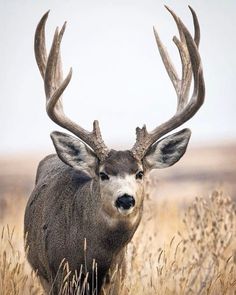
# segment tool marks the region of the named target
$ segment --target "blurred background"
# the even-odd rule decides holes
[[[33,44],[35,28],[42,15],[50,9],[46,30],[48,49],[56,26],[62,26],[65,20],[68,22],[62,45],[62,55],[64,74],[73,66],[73,76],[64,96],[64,108],[67,115],[86,129],[91,130],[94,118],[99,120],[104,140],[109,147],[127,149],[131,147],[135,140],[135,128],[146,123],[149,130],[168,119],[176,110],[176,95],[159,55],[153,34],[152,25],[156,27],[177,69],[181,71],[180,57],[171,37],[177,33],[176,25],[164,5],[168,5],[178,14],[189,29],[193,31],[191,14],[188,8],[189,3],[197,13],[201,28],[200,52],[202,57],[206,87],[206,99],[203,106],[193,119],[183,126],[192,129],[192,138],[187,152],[181,161],[171,168],[153,172],[150,182],[153,196],[157,198],[188,198],[207,193],[213,188],[222,188],[232,196],[236,196],[235,178],[236,174],[236,126],[235,116],[236,104],[234,84],[236,64],[235,51],[236,38],[235,29],[235,20],[236,2],[232,0],[227,2],[211,0],[170,1],[136,0],[99,0],[38,1],[22,0],[12,1],[0,0],[0,38],[1,42],[0,49],[0,128],[1,132],[0,149],[0,212],[6,205],[6,199],[28,196],[33,187],[37,164],[42,157],[54,151],[49,135],[52,130],[61,130],[46,115],[43,83],[34,59]]]
[[[145,123],[149,131],[172,116],[176,108],[176,95],[162,62],[155,41],[152,28],[154,24],[179,73],[181,69],[180,57],[172,39],[178,32],[174,21],[164,6],[166,4],[178,14],[189,29],[193,33],[192,17],[187,5],[192,5],[198,16],[201,28],[200,52],[203,64],[206,87],[205,103],[196,115],[181,128],[189,127],[192,131],[192,137],[186,153],[181,160],[172,167],[153,171],[149,177],[143,217],[140,225],[129,248],[132,270],[127,278],[128,294],[170,294],[201,294],[204,287],[211,294],[235,294],[235,240],[235,206],[228,196],[236,201],[236,103],[235,92],[236,60],[235,56],[236,38],[236,1],[202,0],[98,0],[51,0],[43,1],[21,0],[0,0],[0,219],[0,294],[43,294],[25,258],[23,232],[23,219],[26,203],[34,185],[37,166],[40,160],[48,154],[55,152],[50,137],[52,130],[62,130],[47,117],[45,106],[44,86],[35,61],[33,45],[35,29],[42,15],[50,9],[46,28],[47,48],[50,48],[55,28],[68,21],[62,44],[62,61],[65,75],[73,66],[73,77],[64,94],[64,108],[67,115],[86,129],[91,130],[93,119],[99,120],[104,140],[109,147],[119,149],[130,149],[135,142],[135,128]],[[178,286],[186,291],[178,292]],[[221,289],[212,290],[220,285]],[[201,197],[193,201],[196,196]]]

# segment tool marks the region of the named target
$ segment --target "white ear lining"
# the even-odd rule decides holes
[[[79,171],[83,171],[87,174],[94,174],[94,173],[98,160],[95,154],[88,148],[87,148],[85,144],[78,139],[68,134],[63,133],[61,132],[55,131],[51,133],[51,137],[57,153],[59,158],[66,164],[70,166]]]
[[[145,166],[149,169],[160,169],[168,167],[174,164],[183,156],[185,152],[191,135],[191,131],[188,129],[184,129],[174,134],[168,136],[164,138],[152,146],[150,150],[147,154],[144,159]]]

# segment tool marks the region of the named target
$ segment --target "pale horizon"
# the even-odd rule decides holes
[[[43,83],[35,62],[33,48],[33,39],[36,26],[43,14],[50,9],[46,30],[48,48],[51,43],[54,29],[67,21],[67,27],[62,44],[62,58],[65,75],[71,66],[73,70],[72,80],[64,94],[64,108],[67,115],[83,127],[91,131],[93,119],[99,120],[104,140],[111,149],[120,146],[125,149],[131,148],[135,140],[135,128],[145,123],[149,131],[173,115],[176,105],[176,94],[163,65],[153,35],[152,26],[155,26],[177,69],[180,73],[180,58],[171,37],[178,33],[172,18],[164,7],[165,3],[173,9],[192,32],[192,19],[187,4],[191,5],[197,13],[201,29],[200,53],[202,58],[206,87],[205,103],[196,116],[177,130],[188,127],[192,130],[191,146],[208,145],[218,145],[236,142],[236,122],[235,117],[236,101],[234,93],[234,82],[236,70],[235,45],[236,44],[235,23],[236,1],[229,1],[224,3],[219,1],[175,1],[98,1],[51,1],[34,3],[30,1],[0,1],[0,13],[1,19],[0,36],[1,40],[0,53],[0,62],[1,66],[0,79],[1,96],[0,103],[0,125],[1,135],[0,154],[5,154],[46,151],[54,151],[50,136],[53,130],[63,130],[53,123],[46,115]]]

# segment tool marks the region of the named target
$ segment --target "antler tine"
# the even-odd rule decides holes
[[[63,81],[62,64],[61,66],[60,47],[61,42],[66,26],[65,22],[61,30],[57,28],[55,32],[52,44],[48,58],[47,57],[45,42],[45,26],[49,11],[47,12],[40,21],[37,27],[35,35],[35,56],[39,69],[44,81],[45,92],[47,100],[46,108],[49,116],[55,123],[68,130],[77,136],[89,146],[93,149],[95,153],[101,161],[105,159],[109,151],[102,139],[98,121],[94,121],[92,132],[87,131],[71,120],[64,114],[63,106],[61,100],[62,95],[65,89],[68,85],[72,76],[72,68],[69,72],[65,79]]]
[[[40,21],[36,29],[34,43],[34,48],[36,61],[42,77],[44,79],[46,67],[47,59],[47,55],[45,41],[45,26],[48,15],[50,11],[47,11],[43,16]]]
[[[191,84],[192,76],[192,71],[189,53],[186,46],[186,42],[182,32],[182,34],[183,38],[181,38],[181,42],[177,42],[179,41],[178,39],[174,37],[173,41],[174,41],[179,50],[180,55],[182,63],[182,72],[181,89],[179,99],[177,106],[177,112],[184,108],[188,101],[188,97]],[[198,49],[199,46],[200,40],[200,29],[198,20],[195,12],[189,5],[189,8],[192,14],[194,27],[194,41]],[[170,13],[173,15],[174,19],[176,18],[176,14],[175,17],[174,16],[174,12],[169,9]],[[181,29],[177,23],[177,25],[180,32],[181,32]],[[178,18],[177,19],[179,22]]]
[[[195,34],[194,32],[194,41],[188,30],[183,23],[180,18],[176,16],[174,12],[167,8],[172,15],[178,27],[180,35],[180,41],[175,36],[173,40],[179,51],[182,63],[182,80],[179,79],[173,66],[170,60],[167,52],[164,48],[156,31],[154,31],[157,42],[158,48],[164,64],[177,94],[178,100],[176,114],[166,122],[157,127],[152,132],[148,133],[145,125],[142,129],[138,128],[136,129],[137,139],[135,144],[132,149],[134,156],[140,159],[142,159],[149,147],[165,134],[178,127],[187,121],[196,113],[203,103],[205,94],[205,88],[200,56],[198,51],[198,47],[200,39],[200,30],[197,17],[193,9],[189,6],[193,17]],[[188,102],[188,94],[191,82],[192,73],[193,73],[194,87],[193,93],[191,98]]]
[[[154,26],[153,28],[154,34],[158,48],[160,54],[165,67],[168,74],[173,85],[175,89],[178,87],[179,80],[178,75],[176,71],[174,66],[171,61],[169,55],[160,38],[158,33],[155,28]]]
[[[188,6],[191,12],[193,18],[194,26],[194,39],[195,43],[197,46],[198,47],[199,47],[200,39],[200,27],[196,13],[191,6]]]
[[[44,80],[45,90],[48,104],[50,100],[50,99],[53,94],[61,84],[63,80],[62,65],[61,66],[60,55],[60,46],[63,35],[65,30],[66,24],[65,22],[62,28],[59,33],[59,29],[57,27],[56,29],[51,47],[47,62]],[[72,69],[69,70],[72,72]],[[70,82],[69,80],[67,84]]]
[[[173,17],[178,29],[180,37],[180,41],[176,36],[173,37],[173,41],[177,47],[179,52],[182,64],[182,76],[181,81],[170,59],[167,51],[164,47],[160,40],[159,36],[157,32],[154,27],[154,33],[159,51],[168,74],[171,80],[176,92],[177,96],[177,111],[181,110],[185,106],[187,102],[187,98],[191,83],[191,79],[192,73],[190,60],[188,51],[187,51],[185,38],[183,33],[179,24],[179,18],[169,7],[165,6],[172,16]],[[193,9],[189,7],[193,16],[195,36],[197,47],[200,39],[200,32],[199,25],[196,14]]]

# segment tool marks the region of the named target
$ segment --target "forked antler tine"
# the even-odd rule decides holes
[[[202,69],[201,60],[198,50],[197,46],[191,35],[188,30],[180,19],[179,20],[180,25],[185,37],[187,47],[189,54],[193,75],[194,81],[194,89],[191,98],[185,108],[178,112],[169,120],[155,129],[151,132],[152,136],[152,141],[155,142],[159,138],[168,132],[178,127],[184,123],[192,117],[198,110],[204,102],[205,91],[205,87]]]
[[[179,111],[185,106],[187,102],[187,98],[191,83],[191,74],[192,76],[191,65],[189,55],[186,45],[185,39],[180,25],[179,24],[179,18],[169,7],[165,6],[167,10],[171,13],[172,17],[173,17],[178,29],[180,37],[180,41],[175,35],[173,40],[178,49],[181,58],[182,66],[182,76],[181,80],[179,79],[175,69],[170,59],[166,50],[161,42],[157,32],[154,29],[154,32],[156,39],[159,51],[168,74],[176,91],[177,97],[177,111]],[[198,20],[196,15],[193,9],[189,7],[193,16],[195,41],[198,46],[200,37],[200,30]]]
[[[152,131],[149,134],[145,126],[142,129],[138,128],[136,130],[137,135],[137,139],[135,144],[132,149],[133,154],[137,158],[142,159],[149,147],[165,134],[169,132],[183,124],[192,117],[196,113],[203,103],[205,94],[205,88],[200,56],[197,47],[199,43],[200,33],[198,22],[195,13],[191,9],[193,16],[194,20],[195,32],[195,41],[192,37],[188,30],[178,17],[178,27],[182,32],[184,36],[185,43],[184,44],[186,48],[183,55],[188,57],[190,61],[193,74],[194,86],[193,93],[190,100],[188,102],[186,94],[186,105],[184,105],[176,112],[174,116],[164,123],[157,127]],[[181,43],[181,41],[176,41],[177,44]]]
[[[176,91],[177,95],[178,99],[179,98],[181,91],[181,81],[173,64],[169,56],[168,52],[162,43],[159,36],[158,32],[153,28],[154,29],[154,33],[158,48],[159,51],[165,67],[172,83]],[[181,58],[181,60],[185,62],[186,58],[185,57],[185,53],[183,49],[183,45],[185,41],[183,33],[179,25],[178,18],[176,14],[167,6],[165,6],[166,8],[171,14],[174,19],[175,23],[176,22],[180,37],[180,41],[176,36],[173,39],[173,40],[177,47],[179,51]],[[183,65],[183,69],[185,68]]]
[[[178,85],[178,89],[176,89],[177,97],[177,112],[184,108],[184,107],[187,103],[188,99],[188,94],[191,83],[191,80],[192,72],[190,60],[188,50],[187,50],[185,38],[183,32],[179,23],[179,18],[169,7],[165,6],[169,12],[170,12],[176,23],[179,33],[180,37],[180,41],[176,36],[173,37],[173,41],[177,47],[180,55],[182,67],[182,75],[181,80],[180,80]]]
[[[45,26],[48,15],[48,11],[42,18],[36,30],[35,37],[35,54],[39,69],[44,81],[45,92],[47,100],[47,104],[46,106],[49,117],[56,123],[62,127],[70,131],[91,147],[94,151],[100,160],[104,160],[106,157],[109,151],[102,139],[98,121],[94,121],[93,126],[93,131],[91,132],[87,131],[71,120],[64,114],[63,107],[61,100],[62,95],[65,89],[68,85],[72,76],[72,70],[71,68],[67,76],[63,81],[62,64],[61,66],[60,47],[61,41],[65,30],[66,22],[60,31],[56,29],[50,51],[48,58],[47,57],[45,42]]]
[[[179,17],[167,6],[165,6],[172,16],[177,26],[179,33],[180,37],[180,41],[176,36],[173,37],[173,41],[177,47],[180,55],[182,67],[182,75],[181,80],[179,80],[176,88],[175,88],[177,96],[177,112],[181,110],[186,104],[188,100],[188,93],[191,83],[191,77],[192,73],[191,69],[191,65],[188,52],[186,46],[185,38],[180,25],[179,22]]]
[[[56,117],[54,113],[56,109],[61,108],[61,111],[63,111],[59,97],[61,100],[62,93],[69,83],[72,75],[72,68],[64,81],[63,80],[63,76],[61,63],[60,58],[60,43],[63,36],[65,30],[66,24],[65,22],[60,32],[58,34],[58,27],[55,33],[53,42],[52,47],[50,51],[49,58],[47,56],[45,41],[45,27],[49,12],[49,11],[44,14],[39,23],[36,29],[35,36],[35,55],[40,72],[44,81],[45,87],[45,91],[47,99],[47,111],[50,117],[54,121],[56,121]]]
[[[47,55],[45,41],[45,26],[48,15],[50,11],[47,11],[43,16],[40,21],[36,29],[34,43],[34,48],[36,61],[42,77],[44,79],[47,61]]]

